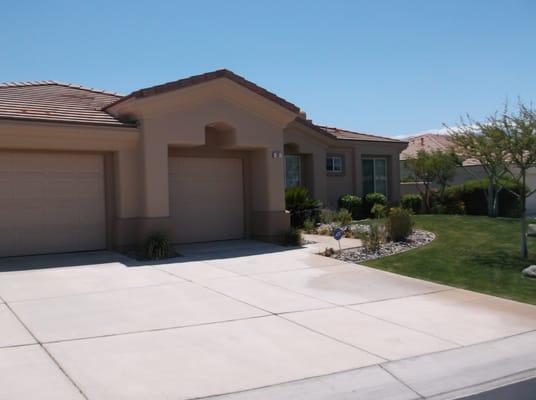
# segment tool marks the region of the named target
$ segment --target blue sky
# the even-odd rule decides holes
[[[468,113],[478,119],[500,108],[506,99],[515,100],[519,96],[526,101],[536,101],[536,0],[364,1],[157,1],[44,1],[4,0],[0,6],[2,21],[0,25],[0,81],[15,81],[53,79],[126,93],[133,90],[225,67],[270,90],[301,107],[315,122],[392,136],[411,134],[457,122],[460,115]]]

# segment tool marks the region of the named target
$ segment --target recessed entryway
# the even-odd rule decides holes
[[[244,201],[243,178],[243,163],[241,158],[173,157],[169,158],[169,172],[170,214],[172,218],[175,242],[182,243],[221,240],[238,239],[244,238]]]

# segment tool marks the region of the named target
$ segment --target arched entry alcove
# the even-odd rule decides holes
[[[222,147],[222,148],[234,146],[236,145],[236,130],[234,126],[228,123],[224,122],[215,122],[205,125],[205,145],[213,147]]]

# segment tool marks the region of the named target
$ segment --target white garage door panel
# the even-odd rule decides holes
[[[0,256],[89,250],[105,248],[105,211],[104,168],[103,157],[98,155],[80,154],[0,152]]]
[[[170,185],[170,211],[174,222],[176,242],[181,243],[217,240],[239,239],[244,237],[243,171],[241,159],[227,158],[203,158],[171,157],[169,163]]]

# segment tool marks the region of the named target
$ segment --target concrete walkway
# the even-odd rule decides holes
[[[0,265],[0,315],[0,399],[190,399],[215,396],[222,399],[308,399],[448,399],[459,398],[536,376],[536,307],[396,275],[311,254],[310,249],[284,248],[259,242],[235,241],[179,247],[184,257],[155,265],[142,264],[108,252],[40,257],[2,259]]]

